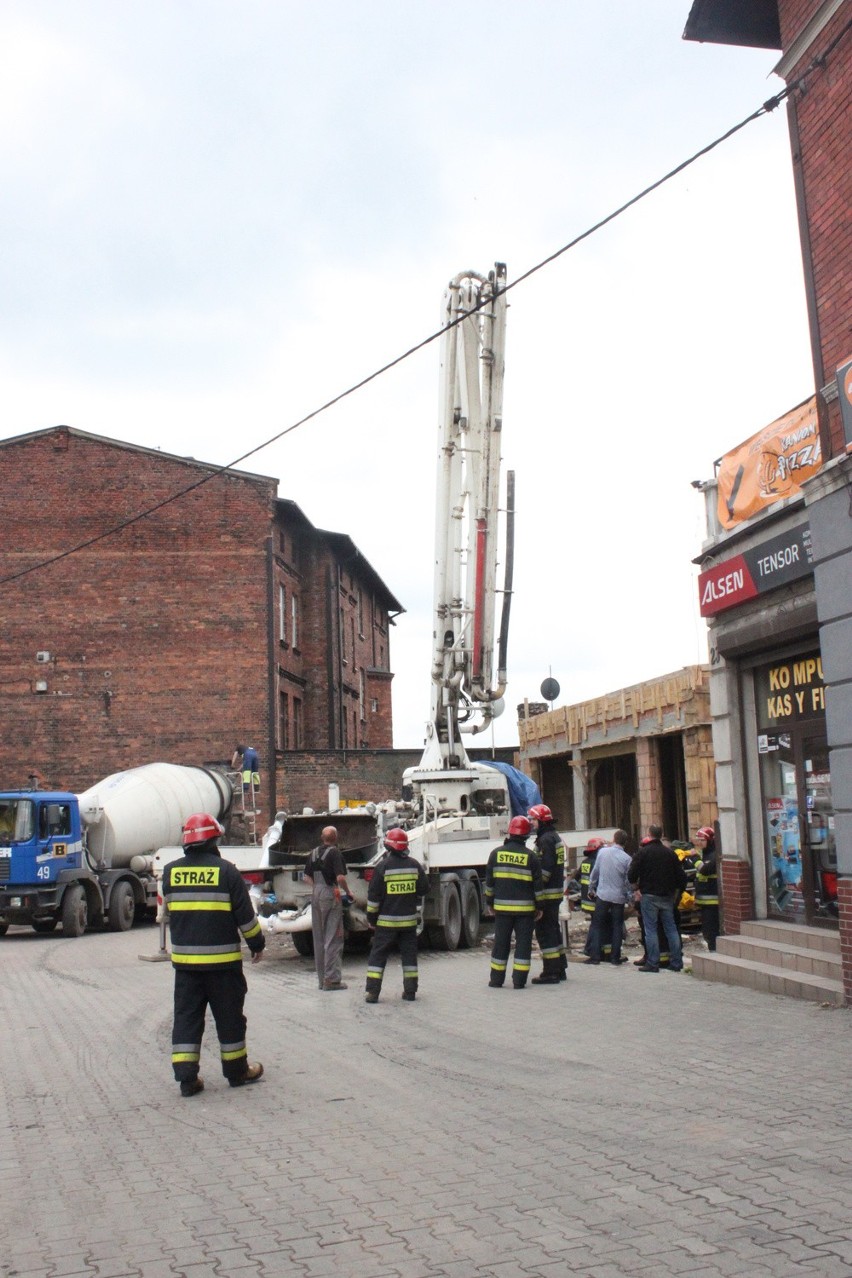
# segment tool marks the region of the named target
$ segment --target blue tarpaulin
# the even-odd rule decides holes
[[[542,803],[541,793],[537,785],[532,779],[515,767],[505,763],[492,760],[476,760],[476,766],[486,766],[500,771],[506,777],[509,793],[512,816],[526,815],[530,807]]]

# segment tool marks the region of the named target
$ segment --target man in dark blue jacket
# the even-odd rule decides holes
[[[247,988],[242,966],[241,938],[246,940],[254,964],[260,960],[266,943],[242,877],[234,866],[220,857],[217,843],[224,831],[219,822],[207,813],[190,815],[182,830],[184,857],[167,865],[163,880],[163,898],[170,922],[172,961],[175,976],[172,1057],[173,1070],[183,1096],[190,1097],[204,1089],[198,1072],[207,1005],[211,1009],[218,1033],[222,1071],[232,1087],[256,1082],[264,1072],[262,1064],[248,1064],[243,1007]]]
[[[428,879],[422,866],[408,854],[408,835],[400,828],[392,828],[385,836],[384,845],[387,855],[375,870],[369,884],[367,911],[368,921],[375,931],[367,966],[365,1003],[377,1003],[379,998],[387,959],[395,948],[399,948],[403,974],[403,1000],[415,1001],[418,985],[417,936],[420,904],[428,889]]]

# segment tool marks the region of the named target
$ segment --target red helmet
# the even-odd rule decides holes
[[[531,831],[531,824],[527,817],[523,816],[515,816],[510,820],[507,833],[511,836],[521,836],[525,837],[529,835]]]
[[[713,828],[708,826],[702,826],[695,833],[695,837],[706,840],[715,840],[715,832]]]
[[[197,813],[190,816],[185,823],[182,830],[182,843],[184,847],[204,842],[220,837],[224,834],[224,828],[217,819],[205,813]]]
[[[602,838],[593,837],[588,840],[585,850],[586,852],[596,851],[605,846],[605,842]]]
[[[528,816],[541,822],[548,822],[553,820],[553,815],[551,810],[546,804],[536,804],[528,810]]]
[[[640,846],[644,846],[654,841],[651,836],[644,836],[640,841]]]
[[[404,852],[408,850],[409,842],[407,833],[399,827],[388,830],[384,838],[384,846],[386,850],[391,851]]]

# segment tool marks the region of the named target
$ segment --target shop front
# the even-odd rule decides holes
[[[821,656],[817,648],[757,665],[753,671],[756,729],[755,747],[760,781],[760,814],[763,837],[763,877],[767,917],[819,925],[836,925],[838,912],[837,891],[838,880],[834,814],[831,799],[831,781],[825,719],[825,692]]]
[[[743,919],[755,917],[826,928],[838,925],[838,867],[826,721],[826,693],[811,560],[809,527],[797,507],[764,524],[753,525],[737,545],[728,540],[715,562],[699,576],[702,612],[708,618],[713,659],[711,682],[715,685],[714,748],[726,801],[720,804],[724,928],[736,933]],[[749,903],[738,890],[736,899],[725,900],[725,880],[740,883],[747,868]]]

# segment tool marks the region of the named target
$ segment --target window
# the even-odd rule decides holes
[[[377,698],[371,698],[371,713],[378,713],[379,707],[379,703]]]
[[[302,725],[302,703],[301,699],[294,696],[292,700],[292,748],[297,749],[303,748]]]
[[[298,621],[299,623],[298,608],[298,599],[295,594],[291,594],[291,644],[294,649],[298,648],[299,644]]]
[[[289,748],[289,701],[286,692],[279,692],[279,748],[285,750]]]
[[[283,584],[279,584],[278,608],[279,616],[278,620],[279,624],[279,641],[285,644],[287,628],[286,623],[287,618],[286,611],[286,591]]]
[[[358,629],[360,638],[364,638],[364,624],[363,601],[362,591],[359,588],[357,596]]]
[[[66,804],[50,803],[40,807],[39,814],[39,838],[46,839],[55,836],[69,836],[71,832],[70,806]]]
[[[347,659],[346,650],[346,638],[345,615],[341,607],[339,614],[339,628],[340,634],[341,660],[345,665]]]
[[[359,673],[359,716],[362,722],[366,719],[365,707],[365,678],[363,668]]]

